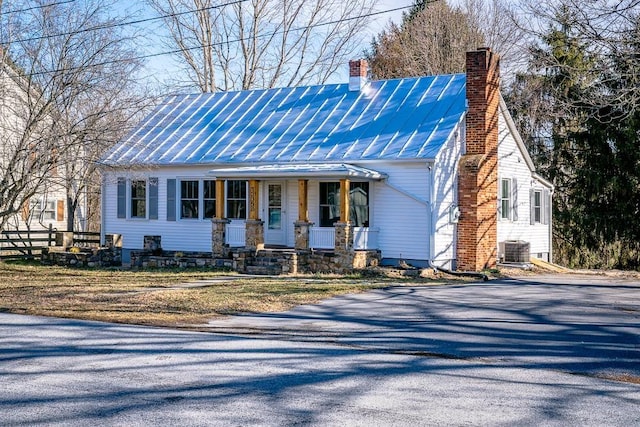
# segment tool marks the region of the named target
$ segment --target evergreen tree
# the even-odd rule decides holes
[[[554,237],[556,260],[572,266],[606,268],[640,268],[640,259],[640,158],[638,151],[640,120],[636,98],[632,96],[639,84],[638,25],[619,32],[617,43],[607,40],[606,48],[594,48],[594,40],[585,36],[585,24],[580,22],[582,12],[565,6],[557,10],[553,24],[542,38],[542,46],[532,50],[530,71],[519,76],[511,87],[509,97],[516,121],[539,166],[555,185],[554,208]]]

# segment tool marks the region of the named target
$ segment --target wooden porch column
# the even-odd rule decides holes
[[[249,220],[259,220],[259,180],[249,180]]]
[[[299,214],[298,219],[299,222],[308,222],[308,180],[300,179],[298,181],[298,198],[299,202],[298,211]]]
[[[245,248],[248,249],[257,251],[258,250],[264,249],[264,222],[259,219],[259,180],[249,180],[249,217],[245,224],[246,235],[245,242]]]
[[[340,222],[346,223],[349,222],[350,217],[349,194],[350,180],[345,178],[340,180]]]
[[[224,207],[225,195],[224,180],[216,180],[215,186],[216,196],[215,218],[220,219],[224,218]]]
[[[295,249],[300,250],[308,250],[310,241],[310,229],[313,225],[313,223],[309,222],[308,213],[308,180],[302,179],[298,179],[298,219],[294,224]]]

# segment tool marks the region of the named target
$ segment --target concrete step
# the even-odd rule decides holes
[[[282,269],[280,265],[264,266],[249,265],[245,267],[248,274],[263,275],[277,275],[282,274]]]

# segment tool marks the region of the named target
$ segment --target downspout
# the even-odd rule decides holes
[[[104,246],[106,242],[105,236],[106,222],[106,207],[105,209],[106,203],[105,204],[106,196],[106,178],[104,170],[102,174],[101,191],[101,196],[100,201],[101,199],[100,213],[101,213],[100,217],[101,221],[100,232],[100,245]]]
[[[427,207],[428,225],[429,241],[428,262],[430,267],[436,270],[436,268],[433,263],[435,249],[434,247],[435,243],[434,214],[433,202],[434,198],[434,190],[433,169],[434,163],[430,161],[427,165],[427,169],[428,173],[427,175],[428,183],[427,181],[428,189],[428,203]]]
[[[550,192],[549,199],[549,207],[548,205],[549,213],[549,222],[548,226],[549,240],[549,262],[553,264],[553,240],[552,242],[553,236],[553,204],[554,188],[552,188]]]

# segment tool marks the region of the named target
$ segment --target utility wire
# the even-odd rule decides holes
[[[116,59],[88,65],[80,67],[76,67],[62,68],[54,70],[42,71],[28,74],[32,76],[60,73],[78,69],[89,68],[111,65],[116,63],[134,61],[152,58],[169,55],[174,55],[186,51],[191,51],[199,49],[252,40],[256,38],[270,37],[274,35],[282,34],[286,31],[277,31],[277,32],[247,37],[243,37],[233,40],[228,40],[224,42],[196,46],[172,50],[141,55],[125,59]],[[403,10],[413,7],[413,5],[408,5],[365,14],[338,20],[329,21],[312,25],[297,28],[288,31],[292,32],[299,31],[360,19]],[[238,0],[241,2],[248,0]]]
[[[52,6],[60,5],[74,2],[77,0],[64,0],[66,1],[62,1],[36,6],[34,6],[27,8],[1,12],[0,15],[5,15],[25,12],[38,9],[46,8]]]
[[[145,18],[141,19],[122,22],[113,22],[68,32],[26,38],[24,39],[11,40],[11,43],[21,43],[72,35],[81,33],[101,30],[140,24],[194,13],[221,8],[246,2],[247,0],[236,0],[228,3],[205,7],[197,9]],[[58,3],[53,3],[54,4],[63,4],[73,2],[76,0],[69,0]],[[0,42],[0,46],[9,43],[7,42]],[[26,9],[22,11],[31,10],[32,9]]]

